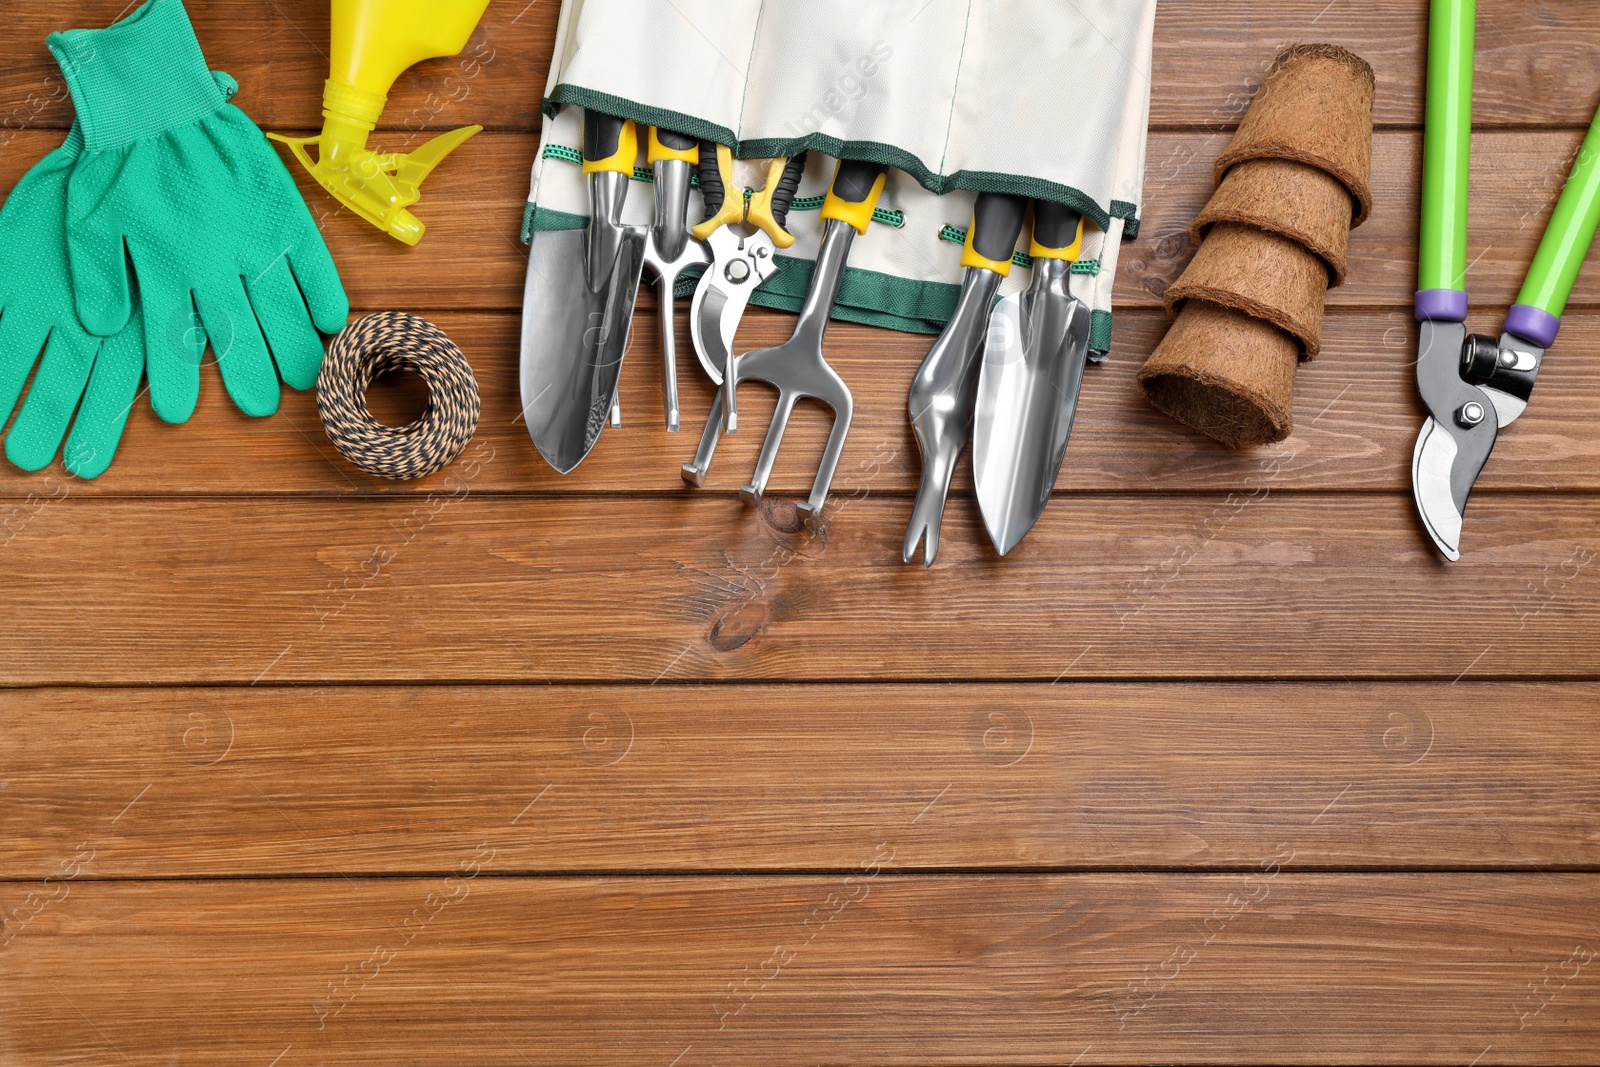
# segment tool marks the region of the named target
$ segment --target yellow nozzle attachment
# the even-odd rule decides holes
[[[324,128],[318,137],[295,138],[269,133],[268,138],[287,144],[297,160],[327,191],[361,217],[407,245],[416,245],[426,228],[407,208],[420,198],[420,183],[445,156],[483,128],[475,124],[438,135],[410,153],[377,153],[366,146],[367,135],[373,130],[386,98],[330,79],[324,87]],[[313,161],[306,146],[317,144],[317,158]]]
[[[425,59],[457,54],[464,48],[488,0],[332,0],[331,75],[325,84],[323,101],[324,127],[318,137],[297,138],[268,133],[269,138],[287,144],[297,160],[327,191],[361,217],[407,245],[416,245],[426,228],[407,208],[420,198],[420,184],[444,157],[482,128],[474,124],[440,134],[409,153],[378,153],[365,144],[384,107],[388,90],[403,70]],[[317,144],[317,158],[313,160],[306,146]]]

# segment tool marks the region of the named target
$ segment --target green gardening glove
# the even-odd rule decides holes
[[[227,99],[230,94],[208,70],[181,0],[149,0],[124,20],[104,29],[53,33],[48,40],[74,98],[85,146],[68,185],[66,234],[76,308],[83,325],[94,334],[115,335],[129,320],[133,306],[129,260],[142,303],[152,407],[167,422],[184,422],[198,399],[200,361],[208,338],[229,394],[246,415],[269,415],[279,405],[278,377],[299,390],[314,385],[324,350],[320,335],[343,329],[349,304],[327,249],[293,180],[257,126]]]
[[[136,306],[127,325],[114,336],[105,339],[83,330],[74,311],[65,239],[68,180],[82,149],[82,137],[76,125],[61,146],[47,155],[17,182],[0,211],[0,412],[0,427],[7,421],[37,360],[38,365],[29,394],[5,441],[6,457],[25,470],[39,470],[52,462],[70,423],[73,428],[64,455],[65,466],[79,477],[92,478],[105,471],[116,451],[145,366],[143,326]]]

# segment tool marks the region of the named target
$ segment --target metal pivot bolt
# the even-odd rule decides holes
[[[1486,414],[1483,405],[1476,401],[1470,401],[1459,408],[1456,414],[1456,420],[1463,428],[1470,428],[1476,426],[1482,422]]]
[[[742,258],[730,260],[725,269],[725,276],[731,283],[740,284],[747,280],[751,272],[751,268],[746,260]]]

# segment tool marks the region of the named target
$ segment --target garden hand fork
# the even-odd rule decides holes
[[[740,488],[741,499],[752,505],[762,499],[787,423],[797,401],[807,396],[821,401],[834,411],[834,423],[808,500],[797,506],[813,522],[821,515],[853,416],[853,399],[849,388],[823,357],[822,343],[855,235],[866,232],[886,180],[886,168],[881,164],[841,161],[820,215],[826,226],[814,273],[792,338],[782,345],[733,357],[724,375],[724,389],[713,407],[695,462],[683,467],[685,480],[701,485],[723,425],[725,412],[728,432],[737,428],[733,399],[740,380],[759,380],[776,387],[779,393],[777,406],[751,482]]]

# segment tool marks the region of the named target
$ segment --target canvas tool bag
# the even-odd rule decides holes
[[[1138,232],[1149,103],[1154,0],[564,0],[543,105],[545,120],[523,227],[524,242],[536,231],[586,226],[589,196],[580,163],[583,107],[731,146],[737,187],[760,187],[768,158],[811,151],[788,225],[797,243],[777,258],[781,269],[755,293],[751,302],[794,311],[800,308],[823,231],[818,212],[839,157],[875,161],[893,167],[873,225],[855,244],[833,317],[914,332],[938,333],[954,309],[963,273],[960,258],[976,192],[994,191],[1059,201],[1079,209],[1087,220],[1083,256],[1073,269],[1072,292],[1094,309],[1093,349],[1109,348],[1112,283],[1120,241]],[[641,151],[623,221],[648,225],[653,209],[650,175]],[[1001,294],[1027,287],[1029,270],[1013,270]],[[689,218],[702,217],[698,191],[693,191]]]

